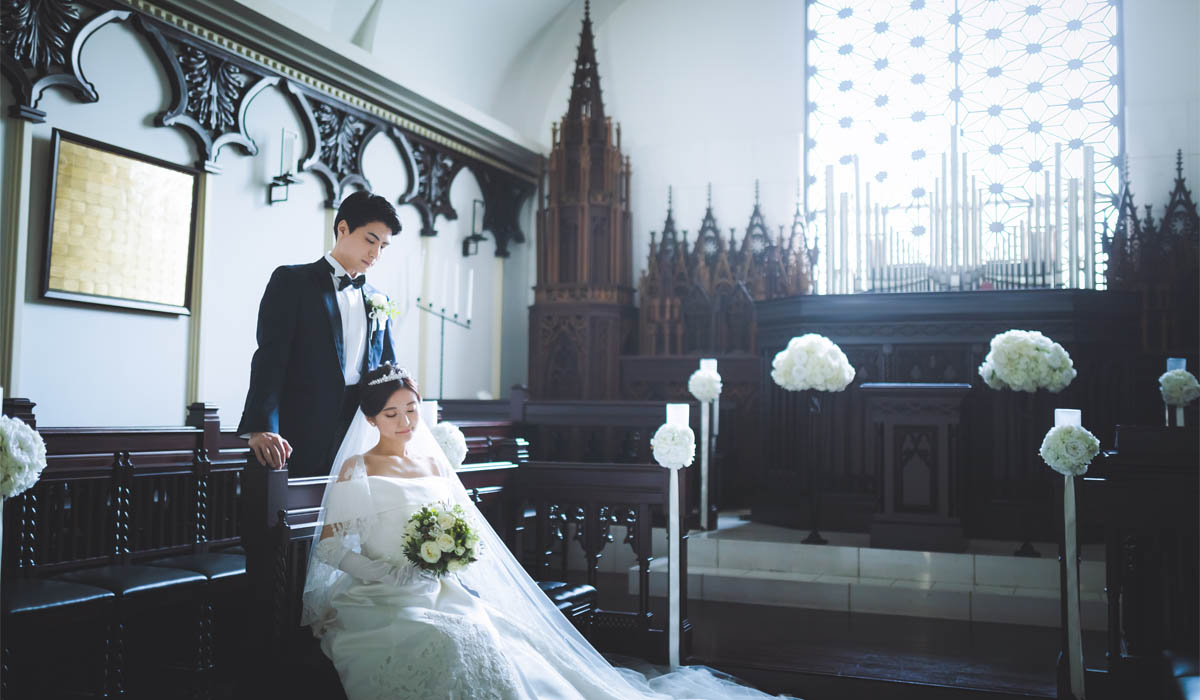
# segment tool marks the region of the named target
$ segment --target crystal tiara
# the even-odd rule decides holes
[[[411,378],[408,372],[405,368],[395,367],[388,373],[378,378],[368,382],[368,386],[373,386],[384,383]]]

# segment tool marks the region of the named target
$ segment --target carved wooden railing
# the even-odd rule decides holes
[[[599,648],[643,655],[647,658],[663,657],[665,650],[665,622],[658,625],[650,610],[650,565],[653,560],[652,511],[666,507],[670,477],[684,479],[681,472],[671,472],[655,465],[604,463],[578,463],[531,461],[520,468],[519,494],[524,504],[533,506],[536,511],[536,554],[532,565],[534,577],[539,580],[565,580],[567,575],[567,550],[572,541],[578,543],[584,554],[587,583],[598,586],[599,563],[613,539],[612,528],[621,525],[627,532],[622,542],[613,547],[628,545],[634,553],[638,569],[638,609],[634,611],[597,610],[592,640]],[[687,598],[685,590],[680,602],[683,638],[682,654],[686,657],[691,626],[687,619]],[[686,582],[687,536],[685,529],[681,539],[679,568]]]
[[[79,568],[141,561],[158,557],[220,549],[240,543],[240,516],[238,502],[245,451],[244,444],[221,448],[216,408],[195,403],[189,410],[188,426],[99,428],[43,427],[38,429],[46,444],[47,466],[37,483],[29,490],[5,503],[4,562],[5,575],[44,576]],[[4,413],[36,424],[32,403],[21,399],[6,399]]]
[[[1195,655],[1200,634],[1200,610],[1196,599],[1200,582],[1200,539],[1197,535],[1197,502],[1200,435],[1195,428],[1118,426],[1116,449],[1103,453],[1076,482],[1079,525],[1101,529],[1106,550],[1107,633],[1106,638],[1107,672],[1114,697],[1139,697],[1158,683],[1165,650]],[[1066,562],[1060,556],[1062,591],[1062,655],[1067,651]],[[1059,688],[1068,688],[1065,668],[1060,666]],[[1062,479],[1055,491],[1061,519]]]

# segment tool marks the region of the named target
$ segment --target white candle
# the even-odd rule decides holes
[[[420,403],[419,412],[421,421],[431,428],[437,424],[437,418],[439,406],[438,401],[434,400],[425,400]]]
[[[453,312],[456,317],[459,313],[460,307],[461,281],[461,263],[456,262],[454,268],[454,299]]]
[[[1167,358],[1166,363],[1166,371],[1181,370],[1186,370],[1186,358]],[[2,387],[0,387],[0,400],[3,396],[2,391]]]
[[[438,302],[441,305],[443,312],[446,308],[448,296],[449,274],[449,262],[447,259],[441,266],[441,293]]]
[[[685,403],[668,403],[666,406],[666,422],[670,424],[685,426],[689,426],[689,404]]]
[[[470,269],[468,272],[467,299],[466,312],[466,317],[468,321],[472,318],[473,298],[474,270]]]
[[[1081,426],[1081,409],[1055,409],[1055,427],[1064,426]]]

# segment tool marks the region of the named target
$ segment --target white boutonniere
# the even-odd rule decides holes
[[[401,315],[401,309],[384,294],[376,291],[368,296],[364,292],[364,298],[370,309],[369,316],[373,323],[373,331],[382,330],[388,320],[396,318]]]

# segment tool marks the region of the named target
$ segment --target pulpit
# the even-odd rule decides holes
[[[965,453],[963,436],[960,428],[963,402],[971,387],[966,383],[864,383],[859,387],[865,398],[866,459],[871,460],[879,477],[880,509],[871,519],[870,547],[897,548],[924,551],[964,552],[966,541],[959,513],[962,478],[960,471]]]

